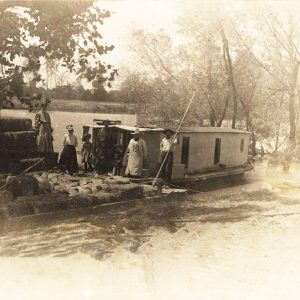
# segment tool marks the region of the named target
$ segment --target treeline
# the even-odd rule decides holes
[[[102,102],[125,103],[137,103],[139,100],[134,93],[128,91],[127,79],[118,90],[106,91],[102,85],[100,88],[94,89],[86,89],[81,85],[77,86],[73,85],[69,85],[59,86],[51,89],[47,89],[43,87],[36,88],[36,87],[25,86],[23,89],[25,95],[38,95],[43,98],[55,99],[66,100],[74,100],[89,101]]]
[[[185,125],[226,126],[229,120],[232,128],[241,128],[251,132],[253,151],[258,140],[268,147],[269,151],[276,151],[284,145],[294,148],[300,137],[297,133],[300,113],[299,89],[300,35],[299,16],[285,4],[283,8],[274,6],[271,11],[262,4],[249,2],[237,5],[233,2],[227,6],[222,2],[187,1],[181,15],[177,20],[175,36],[163,30],[133,30],[129,46],[137,58],[137,69],[131,69],[121,87],[124,93],[137,104],[139,114],[143,114],[145,122],[158,124],[163,123],[179,123],[191,97],[195,92],[195,98],[185,121]]]
[[[43,87],[35,88],[27,86],[24,87],[24,93],[30,95],[37,94],[42,95],[43,98],[56,99],[74,100],[91,101],[99,101],[104,102],[109,101],[113,101],[112,93],[106,91],[103,86],[100,88],[94,90],[88,89],[84,89],[84,87],[80,85],[81,86],[67,85],[59,86],[49,89]]]

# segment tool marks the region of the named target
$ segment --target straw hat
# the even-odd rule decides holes
[[[141,133],[139,129],[136,129],[135,131],[130,134],[134,135],[139,135]]]
[[[74,130],[74,129],[73,125],[67,125],[66,128],[68,131]]]
[[[107,120],[103,120],[102,124],[105,125],[111,125],[111,124],[110,120],[106,119]]]
[[[40,103],[40,106],[43,107],[47,107],[48,105],[51,101],[48,99],[42,99]]]
[[[167,128],[164,130],[164,134],[170,133],[172,136],[175,132],[175,131],[169,128]]]

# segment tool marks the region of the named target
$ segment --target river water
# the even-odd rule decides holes
[[[75,130],[75,134],[79,137],[79,141],[81,141],[82,129],[82,125],[93,124],[93,119],[99,119],[120,120],[122,124],[130,125],[132,126],[136,125],[137,120],[137,116],[133,114],[108,114],[94,113],[76,112],[54,111],[49,112],[51,118],[52,126],[54,130],[53,134],[54,140],[54,150],[59,153],[62,149],[63,136],[66,132],[66,126],[70,124],[74,126]],[[29,112],[26,110],[4,109],[1,112],[1,116],[23,117],[32,119],[34,125],[35,112]]]
[[[11,300],[53,299],[57,300],[112,299],[163,300],[167,299],[184,300],[206,300],[299,299],[300,295],[300,243],[299,239],[300,211],[299,193],[292,199],[278,192],[272,192],[262,188],[258,182],[241,186],[232,186],[219,190],[195,194],[180,202],[156,203],[125,210],[114,210],[104,213],[88,210],[83,214],[51,215],[40,218],[15,219],[8,223],[0,223],[0,299]]]

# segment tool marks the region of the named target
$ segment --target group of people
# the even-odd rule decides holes
[[[121,175],[134,178],[142,177],[142,171],[146,164],[147,154],[147,145],[144,139],[141,138],[141,133],[138,128],[132,134],[132,138],[129,143],[124,155],[123,156],[121,145],[110,145],[109,140],[109,131],[108,129],[111,121],[107,120],[103,122],[104,127],[100,129],[94,141],[94,146],[91,140],[91,134],[85,133],[82,139],[83,143],[81,151],[81,162],[83,163],[85,172],[89,172],[94,170],[99,174],[106,174],[113,169],[114,175]],[[63,149],[59,161],[59,165],[62,169],[71,174],[78,172],[79,168],[77,158],[76,148],[78,147],[78,138],[74,133],[74,129],[73,125],[66,126],[67,132],[63,138]],[[37,113],[35,119],[35,128],[37,132],[37,151],[44,153],[53,152],[53,140],[51,122],[50,117],[46,110],[46,103],[42,105],[42,110]],[[170,181],[172,176],[173,155],[174,145],[172,135],[175,133],[171,130],[167,129],[160,145],[161,156],[160,177],[164,178],[166,181]]]

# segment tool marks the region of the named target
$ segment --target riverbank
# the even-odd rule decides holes
[[[52,99],[48,107],[49,111],[75,112],[94,113],[117,114],[125,113],[123,114],[135,114],[135,105],[131,103],[108,102],[94,101],[73,100],[65,99]],[[20,102],[14,100],[14,109],[21,110],[28,109],[23,106]]]

